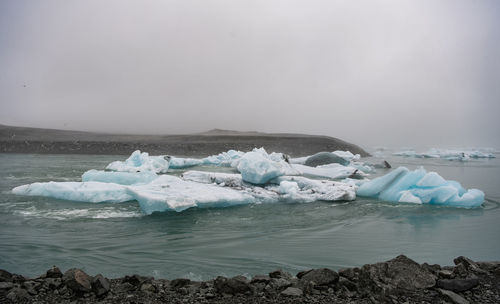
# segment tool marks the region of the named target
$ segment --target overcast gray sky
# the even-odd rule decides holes
[[[0,123],[26,126],[127,133],[191,133],[216,128],[273,132],[295,132],[335,136],[365,146],[500,146],[500,1],[420,0],[368,1],[298,1],[254,0],[200,1],[48,0],[40,1],[0,0]]]

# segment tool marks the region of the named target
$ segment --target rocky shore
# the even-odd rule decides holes
[[[243,276],[228,278],[220,276],[212,280],[200,282],[183,279],[170,280],[134,275],[113,279],[106,278],[100,274],[91,276],[79,269],[74,268],[63,272],[55,266],[39,277],[30,278],[0,270],[0,303],[454,303],[458,304],[473,303],[500,303],[500,262],[475,262],[463,256],[454,259],[455,266],[447,266],[419,264],[405,256],[401,255],[389,261],[336,271],[325,268],[299,272],[295,276],[281,270],[277,270],[264,275],[257,275],[250,279]]]

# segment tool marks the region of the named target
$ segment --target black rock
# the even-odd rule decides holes
[[[339,276],[345,277],[346,278],[352,281],[357,282],[360,270],[360,269],[356,267],[355,268],[351,268],[343,269],[339,270]]]
[[[269,277],[272,278],[278,279],[281,278],[288,279],[288,280],[292,278],[292,276],[291,274],[280,269],[274,271],[269,273]]]
[[[34,295],[38,294],[38,290],[40,289],[41,285],[40,283],[33,281],[26,281],[23,283],[23,287],[27,290],[29,294]]]
[[[322,268],[320,269],[314,269],[306,273],[301,276],[300,281],[301,285],[305,285],[306,282],[310,282],[311,281],[320,286],[336,284],[339,280],[339,275],[334,271],[327,268]]]
[[[449,290],[456,292],[461,292],[466,291],[475,287],[479,285],[479,280],[475,278],[469,278],[465,279],[446,279],[438,280],[437,283],[437,287],[444,289]]]
[[[58,267],[54,266],[51,269],[47,270],[46,274],[46,278],[61,278],[63,275],[61,271]]]
[[[0,282],[12,282],[12,274],[10,272],[0,269]]]
[[[348,279],[344,277],[340,276],[339,278],[338,285],[345,287],[347,290],[352,291],[356,291],[357,289],[357,287],[355,283]]]
[[[50,289],[55,289],[59,288],[62,284],[62,279],[60,278],[48,278],[44,280],[46,281],[45,282]]]
[[[300,279],[302,276],[310,272],[311,271],[313,270],[311,269],[303,271],[302,271],[298,273],[297,273],[296,277]]]
[[[242,276],[237,276],[229,279],[218,275],[214,282],[214,286],[218,293],[235,295],[236,294],[244,294],[252,291],[251,286],[246,278]]]
[[[18,287],[11,289],[11,291],[7,294],[6,298],[14,303],[23,302],[30,298],[30,296],[27,290],[20,288],[16,288]]]
[[[303,295],[303,291],[301,289],[292,287],[289,287],[287,288],[281,292],[281,295],[287,296],[294,297],[302,296]]]
[[[66,286],[75,292],[88,292],[92,290],[91,281],[93,279],[82,270],[76,268],[72,268],[65,272],[62,278],[63,281]]]
[[[175,279],[170,282],[170,285],[172,289],[176,289],[184,287],[190,284],[191,282],[191,280],[182,278],[180,279]]]
[[[0,282],[0,291],[8,290],[14,287],[14,284],[11,282]]]
[[[463,264],[469,272],[470,271],[478,273],[485,273],[485,271],[480,268],[475,262],[468,258],[463,256],[459,256],[453,260],[455,264],[456,265]]]
[[[292,286],[292,283],[288,280],[284,278],[272,278],[269,284],[270,284],[271,287],[278,291],[284,290],[286,288]]]
[[[92,279],[91,283],[92,289],[98,298],[105,295],[109,292],[110,288],[110,284],[109,280],[100,274],[98,274]]]
[[[122,280],[123,283],[129,283],[137,287],[146,282],[150,283],[153,279],[152,277],[141,276],[136,274],[129,276],[125,276]]]
[[[403,255],[401,255],[387,262],[365,265],[361,269],[359,275],[358,286],[366,292],[384,293],[393,291],[394,289],[411,291],[433,287],[435,285],[437,277],[429,270]]]
[[[258,283],[269,283],[271,279],[270,276],[266,275],[257,275],[253,277],[251,281],[251,284]]]

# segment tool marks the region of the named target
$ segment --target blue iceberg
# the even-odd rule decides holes
[[[364,183],[357,189],[357,195],[363,197],[371,197],[386,201],[399,202],[442,205],[467,208],[472,208],[481,206],[484,201],[484,193],[477,189],[473,189],[465,190],[457,181],[447,181],[435,172],[431,172],[427,173],[423,168],[411,171],[404,167],[400,167],[385,175]]]

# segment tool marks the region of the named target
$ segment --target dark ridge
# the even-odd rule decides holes
[[[283,152],[295,157],[309,155],[323,151],[347,150],[362,156],[370,156],[367,152],[358,146],[333,137],[313,135],[278,133],[242,132],[237,131],[214,129],[204,133],[181,135],[139,135],[111,134],[36,128],[18,127],[0,125],[0,153],[29,153],[64,154],[106,154],[127,155],[138,149],[154,154],[168,154],[182,156],[203,156],[215,154],[231,149],[247,151],[257,147],[264,147],[267,151]]]

